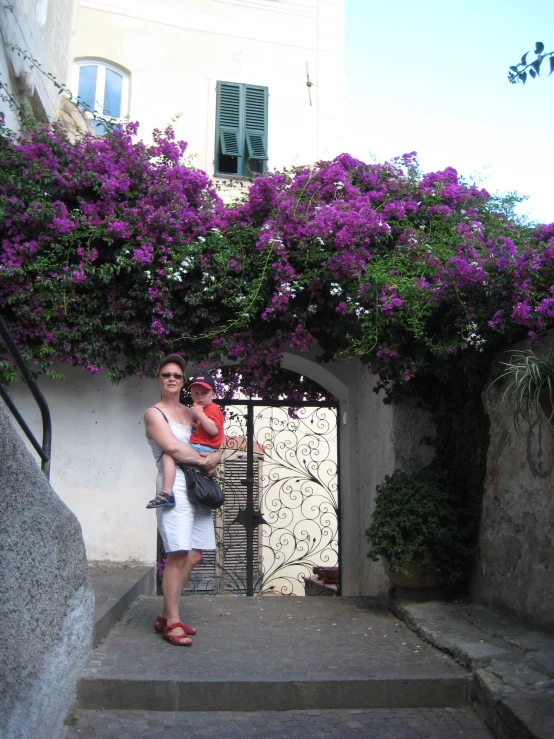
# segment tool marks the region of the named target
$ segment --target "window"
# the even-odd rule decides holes
[[[101,119],[112,122],[123,121],[127,116],[129,92],[129,76],[124,71],[108,64],[92,60],[80,60],[74,64],[73,93],[78,99],[79,106],[100,118],[92,121],[96,134],[101,135],[106,132],[106,128]]]
[[[267,127],[268,89],[264,87],[226,82],[217,82],[215,162],[215,174],[232,174],[246,176],[256,173],[263,173],[267,166]]]

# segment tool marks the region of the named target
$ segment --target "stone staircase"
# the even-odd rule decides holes
[[[96,596],[95,646],[77,687],[78,707],[86,709],[161,711],[281,711],[298,709],[452,707],[472,702],[497,737],[512,739],[551,739],[554,735],[554,638],[532,631],[480,606],[462,602],[392,603],[392,611],[369,598],[274,597],[254,598],[195,596],[183,597],[183,618],[199,630],[190,649],[173,647],[152,629],[162,601],[153,594],[155,581],[153,567],[91,564],[90,577]]]

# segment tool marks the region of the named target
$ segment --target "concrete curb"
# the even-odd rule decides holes
[[[472,699],[479,713],[498,739],[552,739],[554,732],[554,639],[546,635],[530,631],[509,619],[478,605],[463,603],[444,603],[440,602],[412,603],[396,601],[391,603],[391,611],[430,644],[449,654],[460,664],[473,673]]]
[[[110,594],[100,603],[95,607],[95,621],[93,637],[93,648],[96,648],[135,599],[141,595],[151,595],[155,593],[156,580],[154,567],[148,566],[138,566],[130,568],[125,568],[120,565],[105,565],[90,563],[89,574],[92,587],[98,599],[98,589],[95,585],[99,579],[95,572],[100,569],[104,574],[107,568],[113,568],[114,572],[120,573],[119,582],[115,582],[110,589]]]

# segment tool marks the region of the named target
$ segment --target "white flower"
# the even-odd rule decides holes
[[[151,272],[149,270],[145,270],[145,272],[144,273],[147,279],[151,279]]]
[[[331,287],[330,294],[334,296],[336,295],[337,296],[342,294],[342,289],[338,283],[331,283]]]
[[[206,239],[204,237],[200,236],[198,238],[198,242],[203,243],[204,243]]]
[[[323,247],[324,243],[324,242],[322,238],[320,237],[316,237],[316,241],[318,241]]]

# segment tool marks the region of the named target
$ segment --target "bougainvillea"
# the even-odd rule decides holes
[[[486,191],[462,182],[454,169],[420,175],[414,153],[385,164],[366,164],[344,154],[331,161],[257,177],[243,201],[225,207],[206,174],[182,163],[186,144],[174,140],[172,129],[155,132],[151,146],[137,141],[135,124],[101,137],[87,136],[73,143],[58,126],[32,131],[17,140],[2,131],[0,142],[0,309],[20,346],[39,370],[47,371],[55,357],[95,372],[105,368],[115,380],[128,374],[149,374],[162,354],[177,350],[202,366],[216,366],[229,359],[237,363],[226,371],[233,385],[240,379],[246,392],[269,393],[285,346],[304,351],[316,347],[322,360],[358,358],[380,376],[389,393],[408,388],[415,377],[447,378],[450,368],[471,361],[525,335],[535,338],[554,321],[554,226],[530,227],[513,216],[513,201],[491,198]],[[7,359],[1,364],[5,378],[10,379]]]

